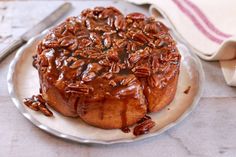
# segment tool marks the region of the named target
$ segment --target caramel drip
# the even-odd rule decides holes
[[[100,107],[100,119],[103,120],[104,118],[104,106],[105,102],[104,104],[105,100],[106,99],[102,100]]]
[[[188,86],[186,90],[185,89],[184,94],[188,94],[191,88],[191,86]]]
[[[127,105],[128,102],[125,98],[123,102],[123,107],[121,112],[121,116],[122,128],[125,128],[127,125],[127,118],[126,114],[127,110],[127,107],[128,103]]]
[[[81,98],[77,97],[75,102],[73,106],[74,106],[74,111],[77,112],[79,100]]]
[[[120,129],[125,133],[129,133],[131,130],[130,131],[129,127],[125,127]]]

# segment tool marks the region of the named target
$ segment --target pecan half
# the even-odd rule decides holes
[[[141,33],[135,33],[134,35],[133,33],[132,39],[137,40],[137,41],[146,43],[150,41],[149,40],[147,36],[145,34]]]
[[[132,70],[137,77],[146,77],[150,75],[151,73],[150,68],[146,66],[137,66],[132,69]]]
[[[38,102],[34,102],[36,101],[32,100],[32,98],[25,98],[23,101],[25,105],[29,107],[31,109],[35,111],[38,111],[39,109],[38,104],[40,103]]]
[[[118,30],[125,30],[126,26],[125,25],[125,20],[123,16],[121,15],[115,17],[114,25],[117,31]]]
[[[118,64],[114,62],[113,62],[111,66],[110,72],[115,73],[119,73],[120,72],[120,68]]]
[[[60,42],[60,46],[67,47],[77,42],[75,38],[71,36],[67,36],[65,37],[64,37],[59,40]]]
[[[87,72],[89,73],[84,73],[82,77],[82,81],[87,82],[92,81],[96,76],[95,72]]]
[[[107,18],[113,14],[113,11],[110,9],[107,8],[105,9],[100,13],[98,17],[102,19]]]
[[[154,122],[150,119],[148,119],[139,124],[134,128],[133,133],[136,137],[137,136],[148,133],[152,127],[153,128],[155,126],[155,122]]]
[[[59,46],[59,44],[57,40],[58,39],[52,39],[48,38],[50,39],[44,39],[42,42],[43,46],[46,46],[48,48],[54,48]]]
[[[110,48],[112,44],[111,38],[110,35],[105,35],[103,43],[106,48]]]
[[[119,58],[118,53],[117,51],[119,50],[113,48],[112,50],[111,48],[108,52],[107,56],[109,60],[117,62],[118,60],[119,62]]]
[[[123,48],[129,43],[124,39],[117,39],[113,42],[116,42],[114,44],[119,48]]]
[[[101,44],[101,39],[99,35],[94,32],[90,33],[90,39],[96,44]]]
[[[120,97],[129,96],[133,96],[137,93],[137,89],[136,85],[133,85],[129,86],[122,88],[113,95],[115,95],[120,98]]]
[[[95,63],[89,63],[87,66],[86,72],[93,72],[97,73],[104,68],[102,67],[104,66],[99,65],[101,64]]]
[[[110,85],[114,87],[118,84],[113,80],[110,80],[109,82],[109,86]]]
[[[120,84],[126,86],[126,85],[130,85],[137,80],[135,76],[134,75],[130,75],[124,79],[120,82]]]
[[[132,63],[136,63],[141,59],[141,55],[140,52],[144,51],[143,50],[140,50],[136,51],[136,52],[129,55],[129,62]]]
[[[139,124],[147,120],[151,119],[151,117],[147,115],[146,115],[138,121],[137,124]]]
[[[66,87],[66,93],[71,93],[81,95],[88,95],[90,91],[89,87],[87,85],[83,84],[72,83],[70,84]]]
[[[48,109],[46,105],[46,101],[44,100],[40,94],[38,95],[34,95],[30,98],[26,98],[23,100],[24,104],[30,108],[31,109],[35,111],[39,111],[40,110],[44,115],[49,117],[53,116],[53,113]]]
[[[102,59],[101,61],[100,59],[98,63],[101,65],[109,67],[111,64],[109,60],[107,59]]]
[[[156,74],[153,75],[152,75],[148,78],[148,82],[149,86],[154,87],[158,87],[160,84],[160,80]]]
[[[51,117],[53,114],[47,107],[44,103],[39,103],[38,106],[40,111],[46,116]]]
[[[142,20],[146,18],[144,14],[138,13],[131,13],[126,16],[126,17],[131,19],[138,20]]]
[[[84,61],[80,59],[81,60],[77,60],[69,66],[71,67],[69,68],[74,68],[72,69],[77,68],[78,68],[84,65],[86,63]]]
[[[78,43],[78,46],[81,48],[87,47],[91,45],[92,43],[92,41],[87,38],[82,38],[84,39],[80,39]]]
[[[152,23],[150,24],[146,24],[144,28],[144,31],[148,33],[157,33],[158,32],[158,28],[156,23]]]
[[[113,74],[109,72],[105,73],[101,76],[104,78],[108,79],[108,80],[112,78],[113,76]]]

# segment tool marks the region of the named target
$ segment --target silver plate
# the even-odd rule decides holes
[[[192,53],[188,47],[177,41],[178,48],[182,56],[180,73],[176,96],[172,103],[159,112],[150,114],[151,118],[156,122],[156,126],[147,134],[137,137],[130,133],[124,133],[118,129],[108,130],[100,129],[86,124],[78,118],[71,118],[65,117],[54,111],[53,112],[55,117],[51,118],[46,117],[39,113],[26,108],[22,101],[24,97],[29,97],[34,94],[38,94],[39,84],[37,71],[32,66],[32,56],[35,52],[35,48],[38,41],[44,36],[47,31],[45,31],[41,34],[31,39],[28,43],[18,50],[14,59],[11,63],[10,66],[7,78],[8,82],[8,89],[13,102],[21,113],[36,126],[45,131],[56,136],[78,142],[85,143],[110,144],[132,142],[158,135],[164,132],[179,123],[190,114],[197,105],[203,89],[203,85],[204,75],[201,64],[198,58]],[[184,92],[189,86],[191,86],[190,92],[188,94],[184,94]]]

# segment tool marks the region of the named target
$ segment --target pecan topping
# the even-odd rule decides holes
[[[85,22],[86,26],[88,30],[93,30],[93,28],[94,28],[96,23],[95,22],[93,19],[86,19]]]
[[[143,48],[143,43],[138,42],[136,41],[131,42],[133,43],[130,42],[127,44],[127,48],[126,48],[128,52],[132,51],[136,51],[140,49],[142,46]]]
[[[112,61],[118,61],[119,59],[119,58],[118,54],[117,49],[110,49],[108,52],[108,59]]]
[[[145,19],[145,15],[144,15],[140,13],[131,13],[129,14],[125,17],[136,20],[141,20]]]
[[[102,77],[103,77],[109,80],[110,79],[111,79],[113,75],[111,74],[113,73],[106,72],[108,73],[104,73]]]
[[[78,44],[79,48],[80,46],[81,48],[90,46],[92,43],[92,41],[87,38],[82,38],[84,39],[79,40]]]
[[[103,45],[107,48],[111,47],[112,43],[111,38],[109,35],[106,35],[103,43],[105,44]]]
[[[109,86],[110,85],[114,87],[117,85],[115,81],[114,80],[110,80],[109,82]]]
[[[123,88],[115,93],[116,96],[118,97],[131,96],[135,96],[136,91],[137,93],[137,89],[135,85],[136,84],[129,86],[128,86],[125,88]]]
[[[132,69],[132,70],[137,77],[144,77],[149,76],[151,72],[150,73],[150,68],[146,66],[136,66],[136,67]]]
[[[82,77],[82,80],[86,82],[92,81],[96,76],[97,75],[93,72],[87,72],[89,73],[84,73]]]
[[[147,24],[144,29],[145,32],[150,33],[157,33],[158,31],[158,29],[157,24],[153,23],[149,24]]]
[[[149,40],[147,36],[142,33],[135,33],[134,35],[133,33],[132,39],[136,40],[140,42],[146,43],[150,41]]]
[[[113,11],[110,9],[105,9],[99,14],[99,18],[103,19],[107,18],[113,14]]]
[[[73,68],[78,68],[84,65],[86,63],[82,60],[76,60],[75,62],[70,65],[70,68],[75,69]]]
[[[45,47],[50,48],[58,47],[59,45],[58,41],[54,39],[44,39],[42,42],[43,46],[47,46]]]
[[[104,60],[100,60],[98,63],[101,65],[106,66],[110,66],[111,64],[109,60],[107,59],[102,59]]]
[[[67,47],[75,43],[76,42],[76,38],[75,40],[74,38],[70,36],[65,36],[67,37],[63,37],[60,41],[62,42],[60,42],[60,46]]]
[[[160,84],[160,80],[157,75],[153,75],[148,78],[148,82],[149,86],[154,87],[158,87]]]
[[[88,95],[90,91],[89,87],[85,84],[80,84],[73,83],[69,84],[66,88],[66,93],[72,93],[80,95]]]
[[[48,59],[47,60],[46,56],[40,56],[39,64],[43,67],[48,67],[49,66]]]
[[[133,75],[129,75],[129,76],[122,80],[120,84],[126,86],[127,85],[131,85],[135,80],[136,82],[136,77]]]
[[[141,59],[141,56],[140,53],[139,53],[140,51],[138,51],[129,55],[130,57],[129,57],[129,60],[131,63],[137,63]],[[141,50],[142,51],[142,50]]]
[[[115,73],[119,73],[120,71],[120,67],[117,63],[113,62],[111,66],[110,72]]]
[[[86,71],[89,72],[95,72],[96,73],[103,69],[103,67],[97,63],[91,63],[87,65],[87,67]]]
[[[91,34],[90,32],[90,39],[96,44],[100,44],[101,42],[101,40],[100,35],[99,37],[96,33],[92,32]]]
[[[53,113],[48,109],[46,105],[46,101],[43,99],[41,95],[34,95],[30,98],[25,98],[24,100],[24,104],[30,108],[35,111],[39,111],[40,110],[44,115],[49,117],[53,116]]]
[[[125,28],[125,20],[123,16],[121,14],[120,16],[116,16],[114,24],[117,31],[118,30],[124,30]]]
[[[127,45],[127,41],[123,39],[119,39],[115,40],[115,45],[119,48],[123,48]]]
[[[69,58],[65,60],[69,63],[77,61],[77,58],[73,57],[69,57]]]

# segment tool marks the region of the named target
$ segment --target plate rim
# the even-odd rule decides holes
[[[199,82],[203,82],[199,84],[199,88],[196,94],[193,99],[192,103],[188,108],[179,118],[172,122],[167,125],[156,132],[150,133],[131,139],[120,139],[104,141],[105,140],[100,140],[86,139],[79,137],[62,133],[56,130],[46,126],[34,118],[23,106],[23,105],[17,96],[15,92],[15,87],[13,82],[13,78],[15,71],[16,65],[24,52],[24,50],[28,47],[36,40],[40,37],[46,34],[49,30],[50,29],[47,29],[38,35],[32,38],[24,45],[19,49],[18,49],[14,58],[11,62],[9,68],[7,76],[7,81],[8,91],[12,101],[22,115],[37,127],[47,132],[48,133],[61,138],[63,139],[70,140],[76,142],[88,144],[88,143],[97,144],[101,144],[105,145],[123,143],[127,143],[134,142],[157,136],[168,130],[183,121],[196,107],[202,95],[205,81],[205,77],[201,62],[199,58],[192,52],[188,46],[188,45],[184,44],[177,39],[178,42],[183,45],[188,49],[188,52],[194,61],[197,67],[197,69],[199,73]]]

